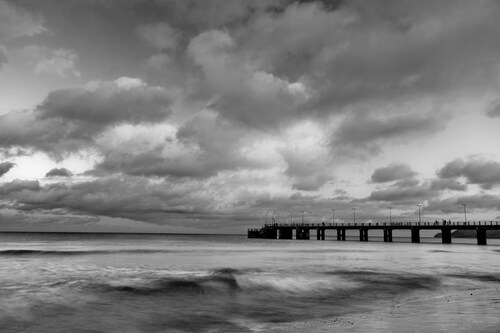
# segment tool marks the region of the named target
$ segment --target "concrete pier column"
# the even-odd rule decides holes
[[[296,231],[296,240],[298,240],[302,239],[303,235],[302,234],[302,230],[301,228],[297,228]]]
[[[411,228],[411,242],[414,243],[419,243],[420,241],[419,228]]]
[[[444,244],[448,244],[452,243],[451,236],[451,228],[442,228],[442,243]]]
[[[321,240],[321,229],[318,228],[316,231],[317,231],[317,240]]]
[[[359,229],[360,233],[360,241],[368,241],[368,229],[366,228],[361,228]]]
[[[278,232],[278,238],[281,239],[293,239],[293,229],[291,228],[280,228]]]
[[[326,229],[322,228],[324,229],[320,229],[321,233],[321,240],[325,240]]]
[[[264,237],[262,238],[271,239],[277,239],[278,231],[276,228],[265,228],[264,231]]]
[[[341,229],[339,228],[337,228],[337,241],[340,241],[341,239]]]
[[[384,238],[384,242],[392,242],[392,229],[386,228],[384,230],[383,228]]]
[[[309,240],[310,238],[310,233],[309,229],[305,228],[298,228],[297,230],[296,239],[305,240]]]
[[[346,229],[341,229],[341,241],[345,241],[346,239]]]
[[[477,235],[477,244],[480,245],[487,245],[487,242],[486,229],[482,228],[478,228],[476,229]]]

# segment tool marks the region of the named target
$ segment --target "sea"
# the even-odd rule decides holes
[[[488,239],[488,246],[477,246],[474,240],[453,240],[454,244],[441,244],[439,239],[423,237],[421,243],[412,243],[405,237],[395,238],[393,243],[385,243],[373,236],[369,242],[360,242],[353,236],[341,242],[327,235],[326,241],[250,239],[243,235],[23,233],[0,233],[0,332],[221,332],[500,332],[500,241]]]

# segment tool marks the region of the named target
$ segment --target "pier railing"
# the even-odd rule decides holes
[[[441,220],[443,221],[436,221],[432,222],[428,221],[422,222],[360,222],[327,223],[323,222],[319,223],[277,223],[265,224],[261,229],[248,229],[248,238],[287,239],[310,239],[311,231],[316,230],[316,238],[319,240],[325,240],[325,230],[336,230],[337,234],[337,240],[346,241],[346,230],[359,230],[359,237],[360,241],[368,241],[368,236],[369,230],[383,230],[384,242],[392,242],[392,236],[393,230],[407,230],[411,231],[411,241],[415,243],[420,243],[420,231],[426,229],[441,230],[442,243],[451,243],[452,235],[452,230],[475,230],[478,245],[486,245],[487,239],[487,230],[500,230],[500,221],[470,221],[456,222]]]
[[[264,224],[264,227],[375,227],[379,226],[388,227],[412,227],[439,226],[458,226],[456,227],[465,226],[500,226],[499,221],[474,221],[462,222],[440,221],[435,221],[433,222],[366,222],[356,223],[352,222],[338,223],[278,223]]]

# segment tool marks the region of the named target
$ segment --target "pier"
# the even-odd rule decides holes
[[[435,230],[441,233],[442,244],[452,243],[452,230],[476,230],[477,245],[487,245],[487,230],[500,230],[500,225],[498,221],[456,222],[449,222],[445,221],[441,222],[435,222],[398,222],[366,223],[304,223],[282,224],[278,223],[266,224],[260,229],[248,229],[248,238],[281,239],[286,239],[309,240],[312,234],[316,233],[316,240],[325,240],[326,230],[336,230],[337,241],[346,241],[346,230],[359,230],[359,241],[369,241],[369,230],[383,230],[383,242],[393,242],[393,230],[406,230],[410,231],[411,243],[420,243],[420,230]]]

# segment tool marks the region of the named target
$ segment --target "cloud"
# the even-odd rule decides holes
[[[371,177],[371,181],[375,183],[383,183],[398,180],[411,178],[415,176],[416,172],[411,169],[408,165],[402,164],[392,164],[388,166],[381,168],[375,170]]]
[[[487,115],[488,116],[492,118],[500,117],[500,100],[497,99],[490,103],[489,107],[486,113]]]
[[[0,184],[0,195],[6,196],[3,198],[8,200],[10,195],[16,195],[22,192],[27,192],[32,193],[40,191],[41,187],[38,181],[29,181],[16,179],[8,183]]]
[[[426,211],[434,212],[449,213],[461,214],[463,211],[462,203],[467,204],[467,212],[490,210],[500,210],[500,204],[497,195],[484,193],[477,193],[477,194],[457,196],[441,199],[436,198],[429,201],[426,207]]]
[[[11,169],[15,166],[15,163],[7,162],[3,162],[1,163],[0,164],[0,177],[1,177],[5,174]]]
[[[68,177],[72,176],[72,172],[65,168],[54,168],[52,169],[46,173],[45,177]]]
[[[39,213],[80,214],[91,216],[101,216],[127,218],[139,221],[147,221],[162,225],[197,225],[201,219],[205,220],[205,224],[212,225],[211,220],[215,223],[241,218],[237,212],[246,210],[248,206],[240,204],[241,200],[249,200],[249,196],[244,191],[225,188],[222,182],[207,184],[196,182],[178,182],[150,180],[143,177],[136,177],[118,176],[71,184],[58,183],[41,186],[36,182],[25,182],[17,181],[7,184],[0,185],[0,199],[6,207],[14,207],[20,211]]]
[[[385,189],[373,191],[368,198],[368,200],[375,201],[396,202],[400,201],[407,202],[418,202],[423,200],[427,200],[435,196],[438,193],[425,185],[421,185],[419,186],[395,186]]]
[[[210,106],[225,117],[234,121],[248,126],[262,128],[270,128],[297,116],[299,106],[307,101],[308,95],[303,85],[299,82],[290,82],[285,79],[276,76],[259,68],[258,64],[253,64],[250,60],[241,58],[237,51],[236,41],[226,32],[215,30],[204,32],[191,40],[188,47],[188,53],[194,61],[202,70],[205,87],[214,98]]]
[[[128,123],[132,124],[151,123],[163,120],[171,114],[170,106],[171,100],[170,94],[163,88],[148,85],[139,79],[123,77],[113,81],[95,81],[82,88],[66,89],[51,92],[46,98],[35,110],[13,111],[0,116],[0,138],[1,146],[5,148],[16,146],[31,147],[56,154],[78,150],[82,148],[94,145],[96,136],[112,126]]]
[[[436,190],[443,190],[462,191],[466,191],[467,189],[467,184],[463,184],[458,181],[454,179],[433,179],[431,183],[431,189]]]
[[[164,22],[155,23],[144,25],[137,27],[137,31],[140,37],[147,41],[151,45],[160,50],[168,50],[172,51],[176,49],[177,45],[177,37],[178,33],[168,23]]]
[[[122,122],[136,124],[144,122],[153,122],[165,119],[170,113],[171,96],[164,88],[149,86],[140,79],[123,77],[113,81],[95,81],[82,88],[60,90],[51,92],[47,97],[38,107],[42,119],[67,119],[71,121],[79,121],[101,127],[107,125]]]
[[[459,158],[456,159],[448,163],[442,168],[437,172],[437,175],[442,178],[453,178],[460,177],[465,166],[465,163],[463,159]]]
[[[432,134],[443,126],[437,117],[429,116],[411,115],[398,115],[386,117],[371,115],[355,115],[346,117],[339,125],[337,129],[333,134],[332,142],[334,147],[345,154],[358,154],[367,152],[377,153],[381,150],[380,145],[385,142],[396,139],[400,142],[413,138],[417,138],[425,134]]]
[[[4,46],[0,44],[0,68],[1,70],[3,66],[8,60],[8,54],[7,50]]]
[[[282,13],[259,16],[249,30],[253,35],[246,39],[249,47],[261,51],[261,56],[267,67],[273,68],[273,75],[288,77],[292,80],[300,77],[315,94],[308,106],[329,114],[335,112],[342,106],[375,100],[380,101],[405,98],[425,93],[439,97],[438,93],[446,93],[460,86],[486,86],[495,81],[495,74],[487,72],[487,68],[498,63],[491,51],[491,45],[496,45],[493,27],[498,24],[498,6],[493,2],[483,2],[478,7],[465,1],[435,5],[432,1],[407,2],[396,4],[380,1],[346,1],[336,6],[334,10],[328,10],[319,2],[290,4]]]
[[[77,64],[79,60],[78,56],[74,51],[65,49],[49,50],[44,48],[34,47],[29,47],[28,52],[33,52],[37,55],[31,55],[36,57],[35,72],[38,74],[44,73],[53,74],[63,78],[74,76],[75,77],[80,77],[81,73],[77,69]]]
[[[0,2],[0,39],[11,39],[24,36],[32,36],[46,31],[46,29],[43,25],[43,18],[39,15],[34,14],[24,9],[17,4],[2,0]]]
[[[437,173],[440,178],[450,178],[465,177],[469,183],[481,185],[480,186],[485,189],[490,189],[495,186],[500,185],[500,163],[494,161],[477,158],[470,159],[466,161],[459,158],[448,163],[441,169]]]
[[[292,189],[307,191],[313,191],[317,190],[333,178],[332,172],[330,168],[330,162],[327,153],[320,150],[314,149],[303,150],[291,148],[280,149],[281,155],[287,164],[287,168],[285,172],[287,176],[291,177],[294,182],[292,185]]]
[[[235,127],[230,123],[209,111],[199,113],[185,123],[181,127],[163,131],[156,134],[155,138],[150,137],[150,133],[137,131],[135,136],[105,148],[103,152],[105,159],[96,165],[96,171],[121,172],[131,175],[136,175],[181,178],[187,177],[198,178],[208,178],[227,170],[251,169],[263,167],[262,163],[246,154],[243,149],[245,139],[250,137],[248,133]]]
[[[267,10],[283,6],[282,0],[254,1],[236,0],[232,1],[220,0],[214,0],[210,2],[202,2],[195,0],[176,1],[162,0],[155,2],[159,7],[163,15],[168,17],[168,22],[187,31],[193,31],[197,33],[204,30],[215,29],[231,26],[237,26],[245,22],[255,15]]]

